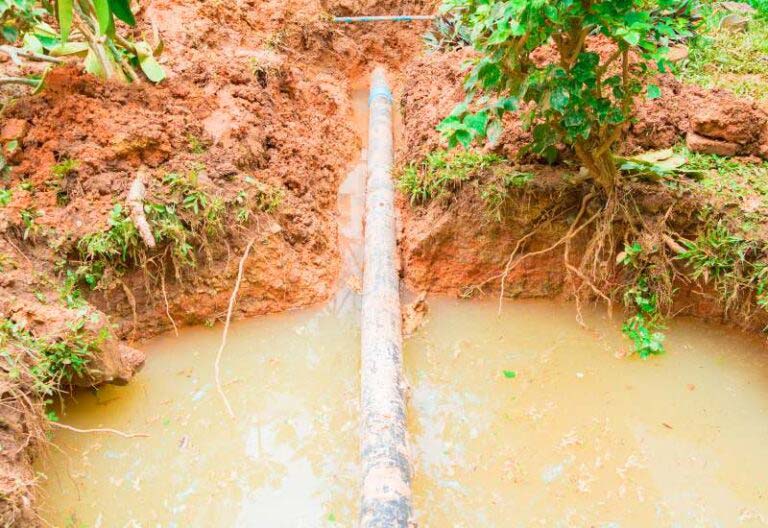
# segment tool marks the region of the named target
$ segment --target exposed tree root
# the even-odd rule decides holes
[[[135,340],[138,327],[138,318],[136,302],[135,296],[131,290],[127,285],[122,279],[117,279],[123,290],[126,296],[132,311],[133,325],[131,332],[131,338]]]
[[[167,296],[165,284],[165,273],[164,267],[160,275],[161,289],[164,301],[166,315],[171,323],[175,334],[177,337],[179,334],[177,325],[170,311],[168,298]]]
[[[235,414],[223,389],[220,377],[220,365],[223,352],[226,345],[229,328],[237,296],[244,272],[245,264],[251,249],[258,236],[254,236],[249,241],[239,262],[237,278],[229,301],[225,323],[222,335],[221,343],[217,353],[214,365],[215,379],[217,390],[223,401],[230,417],[234,418]]]
[[[89,433],[107,433],[117,435],[126,438],[145,438],[151,435],[144,433],[128,433],[110,428],[100,428],[82,429],[56,422],[49,422],[54,427],[78,433],[88,434]]]
[[[501,278],[501,283],[499,299],[499,312],[501,312],[504,297],[506,282],[508,275],[512,271],[525,260],[532,257],[546,254],[567,243],[593,222],[603,211],[598,211],[582,224],[579,224],[588,204],[594,195],[590,193],[584,197],[580,208],[575,219],[572,223],[567,233],[553,244],[541,250],[523,254],[516,258],[515,257],[522,244],[535,233],[538,227],[533,230],[520,239],[513,250],[502,273],[497,278]]]
[[[146,192],[146,173],[140,169],[131,185],[126,199],[126,203],[130,212],[130,217],[146,246],[151,249],[157,245],[144,211],[144,199]]]

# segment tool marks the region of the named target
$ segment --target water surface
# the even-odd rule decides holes
[[[768,355],[762,340],[696,321],[679,320],[670,325],[666,355],[646,360],[617,357],[628,348],[617,321],[609,321],[600,313],[587,314],[588,330],[577,325],[572,307],[551,302],[509,302],[499,318],[495,303],[432,299],[429,321],[405,346],[406,367],[411,386],[410,426],[415,464],[414,498],[419,528],[596,527],[753,527],[768,525]],[[353,527],[356,521],[359,332],[348,311],[336,316],[331,309],[314,309],[234,323],[223,362],[223,379],[238,419],[229,419],[213,385],[213,365],[221,327],[185,329],[180,337],[165,336],[147,343],[148,364],[131,385],[82,394],[68,404],[65,422],[80,428],[105,427],[151,434],[150,438],[126,439],[110,435],[55,432],[56,449],[38,467],[49,476],[42,484],[45,516],[54,526],[121,527]]]

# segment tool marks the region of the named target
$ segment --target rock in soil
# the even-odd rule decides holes
[[[686,137],[686,146],[693,152],[705,154],[712,154],[722,156],[735,156],[739,150],[739,145],[732,142],[723,141],[702,136],[693,132],[689,132]]]

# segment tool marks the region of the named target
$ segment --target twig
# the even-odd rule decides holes
[[[0,52],[1,52],[9,56],[16,65],[22,64],[18,57],[23,57],[34,61],[51,62],[49,63],[59,64],[64,62],[62,59],[25,50],[7,45],[0,45]]]
[[[4,76],[0,78],[0,84],[22,84],[37,87],[41,81],[22,77],[8,77]]]
[[[244,271],[245,263],[252,247],[258,236],[254,236],[248,243],[242,256],[239,263],[236,281],[230,298],[220,346],[218,350],[214,366],[216,387],[218,392],[222,399],[230,416],[234,419],[235,415],[229,402],[223,390],[220,378],[220,364],[223,352],[226,345],[228,332],[231,320],[232,314]]]
[[[10,239],[4,237],[4,241],[7,243],[18,253],[30,264],[32,264],[32,263],[31,259],[14,244]]]
[[[131,438],[148,437],[151,435],[144,433],[128,433],[110,428],[100,428],[82,429],[56,422],[49,422],[52,426],[78,433],[108,433],[117,435],[126,438]]]

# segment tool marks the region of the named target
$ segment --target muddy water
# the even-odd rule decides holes
[[[587,318],[592,330],[581,329],[574,321],[573,307],[548,303],[524,302],[508,305],[501,317],[496,318],[496,303],[466,304],[444,302],[434,305],[429,328],[408,343],[405,355],[412,385],[411,429],[416,453],[415,503],[420,527],[705,527],[766,526],[768,519],[768,356],[762,342],[694,321],[678,321],[670,326],[667,355],[646,361],[615,357],[626,347],[617,325],[595,314]]]
[[[573,308],[548,302],[511,302],[497,318],[496,304],[433,299],[429,322],[406,345],[406,366],[411,385],[410,427],[415,461],[415,505],[420,527],[698,527],[765,526],[768,522],[768,354],[761,341],[698,322],[682,320],[670,325],[667,355],[646,361],[616,357],[625,347],[618,325],[597,314],[588,314],[589,331],[575,324]],[[68,403],[65,423],[81,428],[108,427],[151,434],[149,438],[125,439],[111,435],[56,432],[57,451],[38,467],[50,476],[43,484],[45,515],[54,526],[149,527],[352,527],[356,518],[357,466],[358,332],[354,323],[323,309],[243,321],[232,327],[222,375],[238,418],[230,421],[214,389],[212,369],[220,329],[187,329],[179,338],[166,337],[147,343],[149,358],[146,368],[129,387],[108,387]]]
[[[53,450],[39,466],[49,477],[43,484],[43,515],[55,526],[72,528],[169,527],[293,527],[351,526],[356,515],[358,359],[356,351],[360,335],[354,326],[322,310],[265,317],[232,325],[222,367],[222,380],[237,417],[230,419],[214,387],[212,368],[222,329],[188,328],[178,337],[164,337],[145,344],[149,359],[144,370],[127,387],[106,387],[93,394],[81,394],[67,405],[66,423],[80,428],[108,427],[147,434],[151,437],[126,439],[106,434],[80,434],[56,430],[55,441],[62,451]]]

